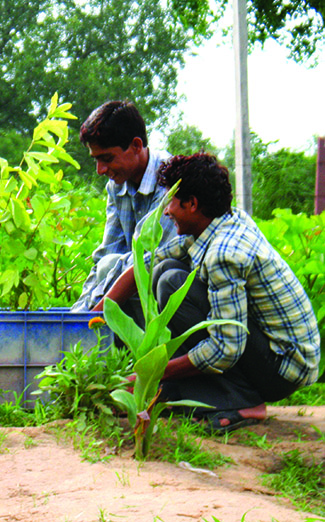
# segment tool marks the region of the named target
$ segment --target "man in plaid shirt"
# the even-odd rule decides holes
[[[263,420],[266,416],[265,401],[273,402],[288,396],[299,388],[311,384],[317,380],[320,355],[320,337],[311,304],[300,283],[286,263],[268,242],[255,223],[244,211],[231,207],[232,192],[227,169],[219,164],[215,158],[207,154],[197,154],[192,156],[176,156],[160,168],[160,183],[168,189],[181,179],[178,191],[165,209],[165,214],[175,223],[178,236],[156,251],[153,287],[160,309],[163,309],[169,298],[183,283],[191,269],[198,268],[197,275],[186,297],[169,324],[173,338],[205,319],[237,320],[249,329],[249,334],[240,326],[233,324],[215,325],[195,333],[185,341],[169,362],[162,380],[162,399],[178,400],[189,399],[201,401],[213,406],[213,410],[196,409],[196,415],[207,420],[211,429],[223,432]],[[134,288],[131,266],[107,295],[121,304],[131,295]]]
[[[108,195],[107,199],[106,224],[102,243],[93,253],[94,265],[84,285],[81,296],[70,310],[74,312],[91,310],[121,273],[132,263],[132,235],[138,233],[147,214],[157,207],[166,190],[157,184],[157,171],[162,161],[168,158],[168,153],[155,151],[148,148],[146,129],[143,119],[137,109],[132,103],[121,101],[113,101],[106,103],[94,110],[81,127],[80,139],[88,148],[97,165],[97,174],[109,177],[106,188]],[[166,217],[162,223],[164,230],[163,243],[175,236],[175,229]]]

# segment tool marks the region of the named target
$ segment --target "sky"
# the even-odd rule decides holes
[[[288,49],[269,39],[263,50],[256,48],[248,58],[249,122],[251,130],[258,134],[264,143],[277,141],[273,149],[285,147],[297,151],[313,152],[313,136],[325,136],[325,50],[319,60],[319,64],[314,70],[287,58]],[[197,56],[187,58],[185,67],[179,74],[178,93],[186,96],[187,100],[182,102],[177,107],[183,111],[183,121],[200,129],[204,138],[209,138],[219,149],[228,145],[233,136],[236,118],[235,103],[235,76],[234,51],[230,44],[218,46],[221,37],[212,39],[196,49]]]

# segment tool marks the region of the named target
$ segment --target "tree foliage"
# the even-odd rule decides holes
[[[270,147],[275,143],[265,143],[252,131],[251,137],[252,178],[253,208],[253,215],[261,219],[269,219],[273,216],[272,211],[277,208],[290,208],[294,214],[305,212],[308,216],[314,213],[314,200],[316,165],[316,154],[309,156],[302,152],[298,152],[283,148],[274,152],[270,151]],[[233,186],[235,185],[235,146],[233,140],[225,150],[224,163],[229,169]]]
[[[208,138],[204,138],[200,129],[192,125],[184,125],[180,122],[174,129],[170,131],[167,137],[167,144],[166,148],[172,155],[176,155],[180,154],[189,155],[202,151],[218,155],[219,152],[217,148]]]
[[[33,0],[33,2],[0,0],[1,23],[0,32],[0,65],[2,72],[0,83],[0,130],[12,127],[23,133],[33,128],[37,119],[45,116],[48,99],[57,90],[61,99],[69,99],[73,104],[74,112],[79,119],[76,129],[93,109],[108,99],[128,98],[136,103],[148,123],[161,120],[176,102],[177,69],[183,62],[183,55],[189,38],[181,25],[177,24],[167,9],[163,9],[160,3],[155,0],[140,0],[132,2],[125,0],[91,0],[82,2],[78,0]]]
[[[268,38],[273,38],[287,46],[291,57],[296,61],[303,61],[315,56],[320,46],[324,44],[325,36],[325,7],[324,0],[247,0],[247,10],[248,32],[250,46],[258,42],[263,45]],[[195,34],[206,36],[211,30],[213,23],[218,22],[223,15],[226,7],[230,0],[216,0],[210,3],[206,0],[169,0],[176,15],[185,26],[191,26]]]

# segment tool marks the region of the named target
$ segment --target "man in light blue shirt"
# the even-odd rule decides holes
[[[138,110],[132,103],[124,101],[114,101],[106,103],[94,110],[81,127],[79,140],[89,148],[90,154],[96,162],[98,175],[110,178],[106,186],[107,194],[106,224],[102,243],[93,253],[94,266],[84,284],[81,296],[71,309],[72,312],[88,311],[94,307],[122,272],[132,264],[132,235],[138,233],[147,214],[157,207],[165,192],[164,188],[157,184],[157,171],[162,162],[168,158],[168,153],[149,150],[145,124]],[[174,228],[168,219],[164,218],[162,223],[164,230],[163,243],[176,236]]]

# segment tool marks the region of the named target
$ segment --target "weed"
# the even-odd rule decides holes
[[[27,435],[24,441],[24,445],[25,449],[28,449],[32,447],[37,446],[37,442],[31,437]]]
[[[130,484],[129,477],[128,472],[127,472],[124,470],[123,469],[121,475],[119,472],[115,471],[116,477],[117,475],[118,480],[121,484],[123,487],[128,486],[129,488]]]
[[[8,436],[9,435],[3,432],[0,432],[0,454],[8,453],[9,452],[8,448],[4,447],[3,445]]]
[[[21,426],[33,425],[35,424],[35,420],[33,415],[31,411],[24,409],[23,405],[24,403],[24,395],[25,389],[19,396],[16,391],[5,391],[0,388],[0,396],[3,400],[5,398],[5,394],[9,393],[14,396],[14,401],[4,401],[0,406],[0,425],[4,427],[8,426],[23,427]]]
[[[325,493],[324,470],[322,464],[309,463],[298,450],[293,450],[283,454],[282,461],[282,468],[280,472],[268,475],[263,475],[263,483],[277,491],[281,491],[281,495],[290,499],[295,506],[304,511],[312,511],[318,515],[324,516],[325,513],[323,500]]]
[[[267,441],[267,434],[262,435],[258,435],[257,433],[247,430],[242,430],[235,435],[237,435],[236,442],[247,446],[257,447],[261,449],[266,450],[272,448],[272,444]]]
[[[294,405],[301,406],[299,405],[309,406],[319,406],[325,404],[325,383],[314,383],[314,384],[298,390],[288,397],[271,405]],[[303,415],[303,411],[301,408],[301,413],[299,414]]]
[[[213,451],[205,450],[202,448],[203,440],[207,435],[202,426],[191,422],[191,419],[185,417],[175,418],[172,413],[168,419],[158,419],[153,450],[152,457],[165,461],[178,463],[184,461],[189,463],[193,466],[204,467],[211,470],[219,466],[231,463],[231,459]]]

